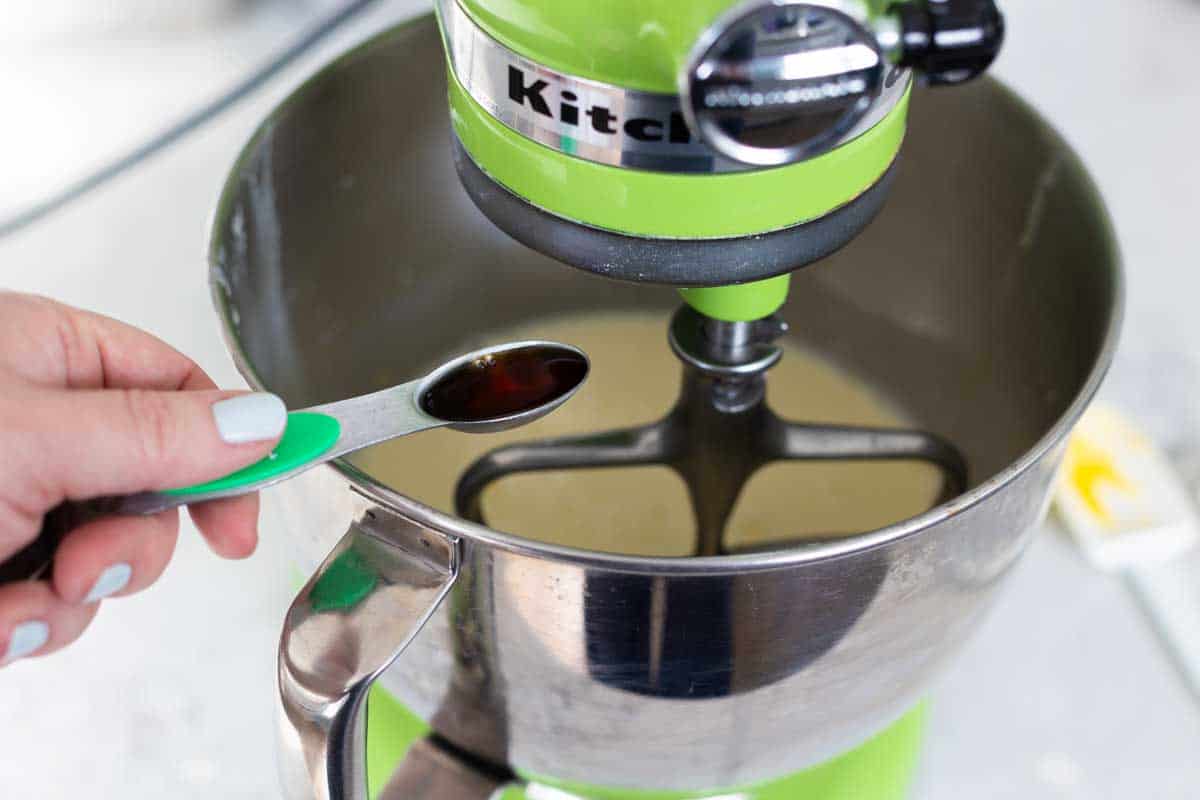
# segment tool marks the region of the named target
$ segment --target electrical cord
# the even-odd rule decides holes
[[[174,124],[124,154],[41,200],[5,219],[0,220],[0,240],[38,222],[143,162],[211,121],[253,93],[343,25],[377,0],[351,0],[346,4],[312,27],[272,60],[250,74],[221,96],[202,105]]]

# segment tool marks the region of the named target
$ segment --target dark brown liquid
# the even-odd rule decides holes
[[[538,408],[568,393],[579,385],[587,375],[589,362],[580,354],[562,347],[536,345],[479,357],[447,373],[422,395],[421,408],[436,418],[456,422],[478,422],[500,418]]]

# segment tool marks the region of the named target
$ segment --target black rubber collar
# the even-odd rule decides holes
[[[871,222],[883,205],[894,177],[895,163],[872,186],[850,202],[819,219],[777,231],[745,237],[701,240],[647,238],[627,235],[560,218],[533,205],[496,183],[476,164],[455,135],[453,149],[457,172],[467,193],[482,212],[501,230],[532,249],[575,267],[614,279],[693,287],[735,284],[758,280],[789,272],[817,261],[844,246]]]

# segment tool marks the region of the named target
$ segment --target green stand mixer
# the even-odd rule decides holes
[[[494,448],[459,474],[452,509],[434,509],[350,463],[319,468],[276,490],[272,521],[286,531],[308,580],[286,617],[279,656],[283,774],[288,797],[549,800],[899,800],[909,795],[930,679],[970,632],[1042,517],[1064,439],[1098,385],[1114,346],[1121,294],[1115,247],[1096,191],[1068,147],[1020,101],[988,79],[944,92],[914,86],[965,83],[991,64],[1003,37],[1002,18],[989,0],[751,2],[437,0],[436,13],[379,36],[331,65],[270,116],[240,157],[216,211],[210,257],[215,301],[242,374],[298,406],[364,393],[462,346],[464,328],[482,335],[553,314],[612,308],[658,312],[682,373],[678,400],[657,423]],[[484,489],[515,473],[656,465],[670,467],[685,483],[697,525],[692,557],[635,557],[535,542],[488,526]],[[917,517],[851,537],[784,539],[750,550],[725,541],[729,513],[749,478],[767,464],[795,460],[915,461],[934,465],[943,483],[937,504]],[[778,339],[789,329],[899,399],[921,430],[808,424],[778,416],[766,402],[767,373],[784,355]],[[912,102],[913,136],[902,151]]]

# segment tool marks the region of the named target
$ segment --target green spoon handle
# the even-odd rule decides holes
[[[342,427],[338,419],[330,415],[308,411],[290,412],[283,436],[269,456],[244,468],[217,479],[195,485],[157,492],[149,492],[125,497],[112,509],[116,513],[150,514],[178,506],[254,492],[299,473],[320,463],[339,441]]]
[[[285,433],[270,456],[217,480],[178,489],[123,496],[98,498],[80,502],[64,502],[46,514],[38,538],[0,565],[0,585],[17,581],[47,577],[55,552],[66,533],[92,520],[116,514],[151,514],[188,504],[253,492],[303,471],[325,460],[324,456],[332,450],[340,438],[341,424],[334,416],[310,412],[294,412],[289,415]]]
[[[377,442],[445,424],[418,410],[415,402],[416,382],[411,382],[370,394],[291,412],[282,439],[268,457],[228,475],[205,483],[162,491],[149,492],[112,499],[108,507],[109,513],[130,514],[150,514],[180,506],[255,492],[296,475],[321,463]]]
[[[417,381],[363,396],[291,412],[282,438],[268,457],[224,477],[196,485],[166,490],[62,503],[46,514],[38,538],[0,565],[0,585],[17,581],[49,577],[54,555],[65,534],[91,520],[110,515],[149,515],[181,506],[252,493],[292,477],[319,464],[377,442],[445,424],[420,411],[414,403]]]

